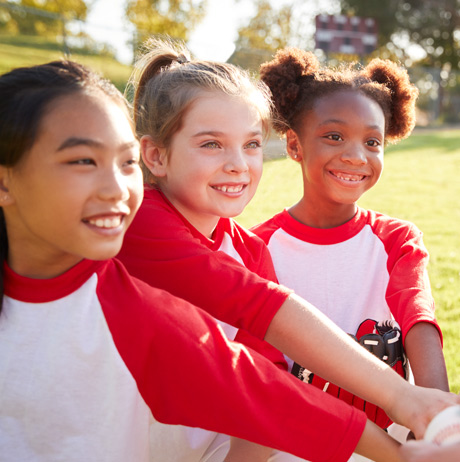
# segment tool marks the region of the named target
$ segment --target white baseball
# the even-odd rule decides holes
[[[460,405],[452,406],[445,409],[435,416],[429,424],[424,435],[424,440],[435,443],[439,445],[446,445],[458,442],[460,442]]]

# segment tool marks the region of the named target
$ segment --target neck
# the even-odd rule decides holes
[[[12,271],[24,277],[35,279],[51,279],[61,275],[80,262],[83,258],[73,255],[57,255],[53,261],[48,258],[42,258],[38,255],[27,254],[24,259],[22,256],[12,252],[10,247],[7,262]]]
[[[169,201],[180,214],[198,231],[208,239],[212,239],[213,234],[217,225],[219,221],[220,217],[215,215],[197,212],[195,213],[186,208],[179,202],[174,199],[174,197],[170,196],[167,191],[162,190],[162,192]]]
[[[339,205],[333,204],[329,207],[325,208],[323,203],[319,208],[313,201],[309,201],[304,198],[302,198],[299,202],[290,208],[289,212],[292,217],[301,223],[314,228],[326,229],[338,227],[349,221],[356,213],[358,208],[356,203]]]

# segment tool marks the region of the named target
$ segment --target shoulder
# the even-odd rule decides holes
[[[126,248],[130,246],[134,241],[140,245],[141,241],[150,243],[155,240],[177,241],[191,237],[201,237],[194,229],[159,190],[148,187],[144,191],[144,199],[125,236],[122,255],[126,252]]]
[[[144,189],[144,197],[142,203],[136,216],[134,221],[138,221],[141,219],[147,219],[153,217],[160,213],[163,216],[174,216],[174,210],[165,197],[160,191],[151,187],[147,186]]]
[[[126,303],[138,306],[139,303],[143,304],[147,296],[156,296],[157,289],[153,288],[142,281],[130,275],[123,264],[118,259],[114,258],[101,267],[98,272],[98,285],[97,289],[99,297],[103,302],[112,305],[121,305]]]
[[[367,218],[367,224],[378,234],[383,234],[388,233],[401,235],[409,237],[422,234],[415,224],[407,220],[389,216],[383,213],[371,210],[364,210],[363,212]]]
[[[139,325],[148,325],[150,321],[158,323],[159,317],[168,318],[175,317],[175,311],[187,309],[191,306],[188,302],[175,296],[164,290],[152,286],[130,275],[123,264],[118,259],[112,259],[98,271],[98,280],[97,294],[104,312],[108,317],[126,320],[127,315],[133,320],[137,319]]]
[[[425,250],[423,242],[423,234],[419,228],[412,222],[403,219],[392,217],[382,213],[370,210],[363,211],[367,217],[367,225],[371,228],[372,232],[384,245],[387,250],[410,246],[415,246]]]

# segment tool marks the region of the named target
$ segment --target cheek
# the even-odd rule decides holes
[[[315,178],[323,173],[323,169],[319,165],[318,160],[316,156],[312,156],[308,155],[304,155],[301,164],[302,172],[305,179]]]
[[[263,172],[263,156],[262,154],[259,156],[255,157],[249,161],[248,162],[249,168],[253,179],[257,184],[260,180]]]
[[[382,173],[384,165],[384,161],[383,154],[382,155],[375,158],[374,163],[374,170],[378,181]]]
[[[199,158],[193,159],[186,155],[182,156],[175,155],[177,156],[172,156],[168,159],[166,173],[166,180],[170,182],[180,183],[202,177],[207,171],[209,169],[208,162],[204,159]]]
[[[131,196],[133,204],[134,212],[139,208],[143,198],[143,178],[142,173],[140,170],[135,174],[130,176],[128,186],[131,192]]]

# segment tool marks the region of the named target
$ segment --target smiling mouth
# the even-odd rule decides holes
[[[213,189],[227,193],[238,193],[242,191],[247,185],[243,184],[239,185],[230,185],[212,186]]]
[[[351,174],[339,172],[331,172],[333,171],[329,172],[334,176],[342,180],[352,182],[357,182],[361,181],[366,178],[366,175]]]
[[[98,228],[107,229],[112,229],[116,228],[120,226],[122,221],[122,216],[113,216],[115,217],[107,218],[109,217],[103,218],[92,219],[84,220],[88,223]]]

